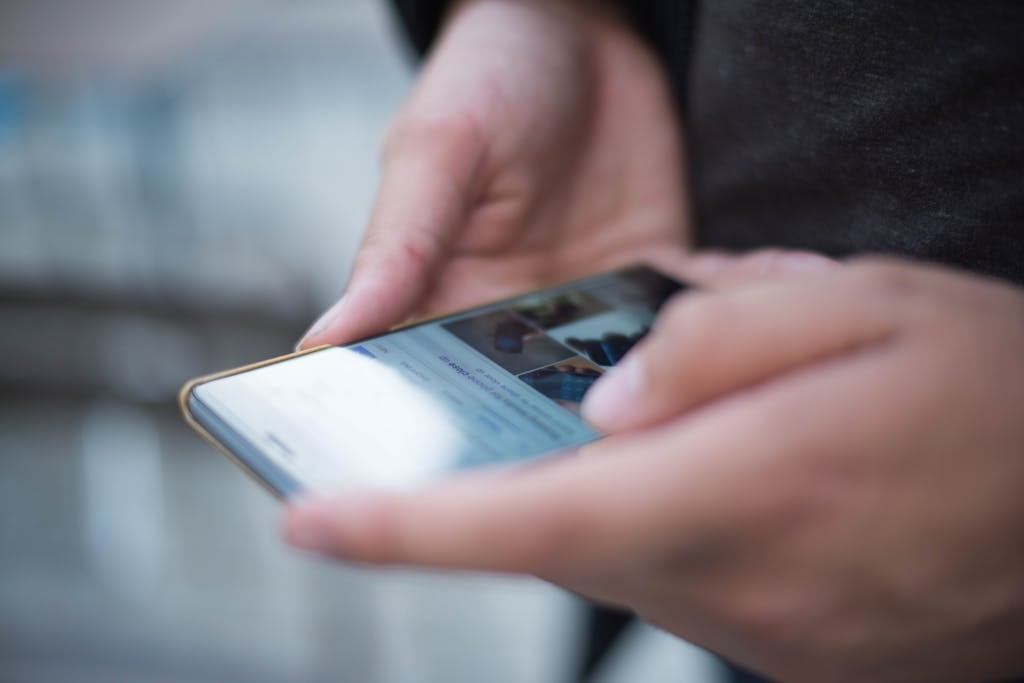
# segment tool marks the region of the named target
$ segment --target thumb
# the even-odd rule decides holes
[[[581,409],[584,417],[605,432],[632,430],[662,422],[719,397],[750,387],[796,368],[855,351],[891,336],[897,328],[894,316],[863,295],[855,272],[837,269],[834,276],[762,281],[745,287],[680,294],[666,306],[648,337],[630,351],[621,363],[599,380],[587,394]]]
[[[367,231],[355,262],[351,279],[344,295],[313,324],[298,345],[299,349],[346,342],[386,330],[412,315],[429,293],[437,272],[443,265],[467,215],[477,168],[483,153],[483,142],[475,127],[467,120],[454,123],[407,125],[395,129],[385,144],[382,156],[382,178]]]

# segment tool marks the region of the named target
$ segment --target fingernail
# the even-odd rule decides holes
[[[770,268],[793,274],[809,274],[829,271],[838,266],[839,262],[825,256],[809,252],[782,252],[775,259]]]
[[[341,313],[347,298],[347,294],[344,295],[321,315],[310,327],[304,334],[297,343],[295,347],[295,351],[300,351],[306,340],[322,332],[326,329],[339,317]]]
[[[613,425],[627,413],[634,402],[641,394],[644,381],[644,365],[642,356],[636,353],[628,354],[620,364],[610,370],[594,384],[591,390],[587,393],[581,406],[581,413],[586,420],[598,425]]]

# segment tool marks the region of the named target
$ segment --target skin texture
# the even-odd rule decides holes
[[[640,260],[675,264],[687,240],[679,132],[664,80],[652,55],[615,17],[557,2],[482,0],[458,9],[383,145],[381,183],[368,229],[344,298],[311,328],[301,347],[337,343],[384,330],[405,319],[463,307]]]
[[[386,146],[381,192],[347,300],[306,343],[341,342],[382,329],[410,315],[444,309],[650,255],[661,267],[709,286],[671,301],[650,335],[592,389],[582,409],[610,437],[572,454],[513,471],[470,474],[417,492],[297,501],[286,512],[284,535],[292,544],[348,562],[531,573],[597,600],[625,606],[668,631],[785,681],[992,681],[1024,672],[1024,320],[1024,295],[1019,288],[959,272],[892,260],[837,264],[813,255],[766,251],[739,257],[721,254],[686,257],[678,137],[658,72],[642,47],[611,16],[579,15],[572,5],[480,0],[458,11]]]

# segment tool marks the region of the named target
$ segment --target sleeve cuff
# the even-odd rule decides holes
[[[442,20],[450,0],[392,0],[393,8],[404,30],[407,37],[418,56],[422,57],[428,52],[441,28]]]

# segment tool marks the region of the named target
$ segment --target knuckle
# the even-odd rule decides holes
[[[427,233],[418,233],[410,236],[399,245],[399,254],[404,267],[408,269],[407,272],[420,272],[429,271],[442,252],[441,244]]]
[[[444,241],[440,235],[430,229],[418,229],[416,224],[405,225],[372,223],[363,238],[359,252],[356,256],[356,267],[361,266],[371,261],[376,262],[383,259],[389,262],[396,262],[401,266],[421,267],[430,264],[444,249]]]
[[[412,113],[397,116],[388,129],[380,148],[380,157],[383,164],[409,154],[419,154],[431,149],[441,153],[457,153],[480,145],[482,138],[478,127],[472,117],[467,114],[449,114],[437,117],[427,117]]]

